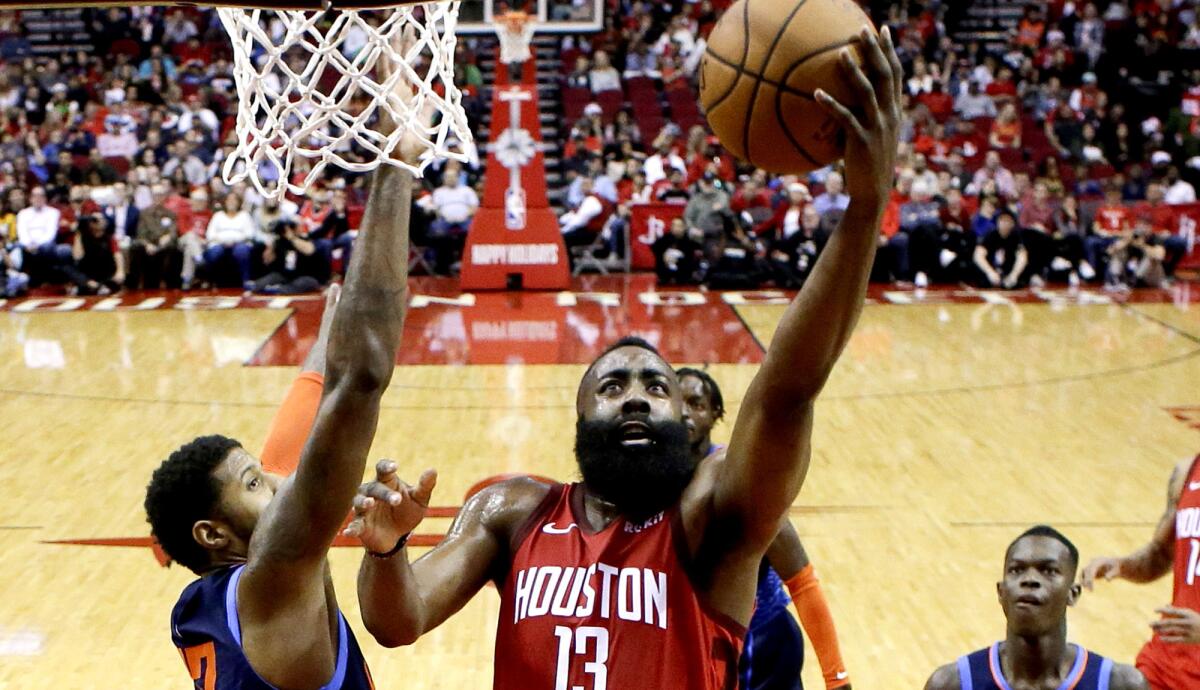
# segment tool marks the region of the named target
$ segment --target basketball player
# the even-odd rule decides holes
[[[532,58],[530,44],[536,29],[534,18],[524,11],[524,3],[516,3],[511,9],[507,9],[496,16],[495,31],[499,40],[500,54],[500,62],[506,66],[509,85],[518,85],[522,83],[522,76],[525,63]]]
[[[172,635],[198,689],[333,688],[370,689],[370,677],[357,644],[339,610],[325,556],[350,507],[376,428],[381,397],[390,379],[404,319],[407,261],[395,259],[407,255],[412,176],[386,165],[375,173],[357,250],[328,332],[325,391],[295,475],[284,480],[267,472],[237,441],[221,436],[201,436],[178,449],[156,470],[147,490],[146,509],[154,536],[169,556],[201,576],[182,593],[172,615]],[[401,144],[404,158],[417,161],[416,139]],[[415,512],[409,521],[414,526],[421,516]]]
[[[502,595],[495,650],[494,686],[497,690],[618,688],[712,690],[736,687],[741,641],[753,609],[759,565],[804,480],[809,461],[814,402],[850,336],[861,310],[881,217],[892,185],[902,72],[886,28],[879,39],[865,26],[861,39],[866,61],[860,68],[846,51],[841,64],[859,103],[860,118],[819,90],[815,98],[841,123],[846,135],[847,191],[853,200],[800,294],[784,314],[761,369],[747,390],[724,462],[693,463],[689,454],[679,383],[672,367],[645,340],[623,339],[607,350],[585,371],[576,395],[576,454],[583,480],[575,485],[550,485],[529,479],[515,479],[486,488],[465,504],[442,543],[412,564],[403,548],[412,524],[405,509],[427,505],[429,492],[401,484],[389,462],[377,466],[377,481],[363,486],[355,503],[358,516],[348,529],[367,547],[358,583],[365,627],[385,646],[407,645],[444,622],[491,579]]]
[[[1042,525],[1029,529],[1010,544],[1006,552],[1002,579],[996,584],[998,597],[1007,621],[1006,640],[968,655],[935,671],[925,686],[926,690],[1011,690],[1015,688],[1059,688],[1063,690],[1149,690],[1145,680],[1132,666],[1118,664],[1067,641],[1067,608],[1075,604],[1082,590],[1074,582],[1079,556],[1074,544],[1052,527]]]
[[[1138,583],[1153,582],[1174,571],[1172,604],[1155,611],[1163,617],[1152,623],[1153,636],[1143,647],[1136,660],[1136,665],[1155,690],[1200,690],[1200,585],[1196,577],[1200,570],[1200,456],[1177,463],[1169,480],[1167,506],[1148,544],[1124,557],[1103,557],[1095,559],[1084,569],[1080,582],[1090,590],[1098,578],[1109,580],[1119,578]]]
[[[800,629],[787,610],[789,592],[820,661],[826,688],[850,688],[850,681],[841,657],[836,630],[829,608],[812,566],[796,531],[785,516],[779,533],[769,548],[759,570],[755,607],[746,636],[739,666],[739,687],[743,690],[803,690],[800,676],[803,664],[804,644]],[[712,443],[711,430],[724,416],[723,394],[715,380],[705,371],[682,367],[677,372],[683,398],[685,419],[693,461],[699,463],[712,454],[724,455],[724,449]]]

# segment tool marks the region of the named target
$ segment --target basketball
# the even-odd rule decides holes
[[[849,108],[854,104],[853,90],[838,64],[840,48],[850,46],[856,59],[862,60],[858,44],[860,28],[872,22],[853,0],[794,0],[789,4],[771,0],[738,0],[713,28],[701,67],[699,99],[711,128],[726,148],[741,159],[770,172],[799,174],[819,168],[841,158],[845,142],[838,123],[815,101],[814,92],[820,87]]]

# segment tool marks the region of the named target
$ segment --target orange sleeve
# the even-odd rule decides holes
[[[315,420],[323,390],[323,376],[312,371],[304,371],[292,384],[281,406],[273,418],[260,458],[265,471],[286,476],[291,474],[297,468],[301,453]]]
[[[799,616],[803,629],[809,638],[818,658],[827,689],[838,688],[849,684],[850,680],[841,657],[835,626],[827,603],[811,563],[794,576],[785,582]]]

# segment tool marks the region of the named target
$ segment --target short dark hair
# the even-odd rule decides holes
[[[1076,546],[1063,534],[1051,526],[1042,524],[1035,526],[1027,530],[1011,542],[1005,553],[1006,562],[1016,544],[1023,539],[1030,537],[1045,537],[1053,539],[1063,544],[1068,550],[1071,562],[1070,566],[1072,570],[1077,569],[1079,562],[1079,552]]]
[[[233,449],[242,447],[238,441],[221,435],[200,436],[177,449],[155,470],[148,485],[144,505],[152,533],[168,556],[199,575],[210,565],[209,553],[192,537],[193,526],[197,521],[210,518],[219,499],[220,486],[213,476],[213,471]]]
[[[712,377],[706,371],[693,368],[686,367],[676,370],[676,374],[681,380],[685,377],[695,377],[701,381],[708,395],[710,406],[714,412],[714,420],[718,421],[724,417],[725,410],[722,393],[718,385]]]

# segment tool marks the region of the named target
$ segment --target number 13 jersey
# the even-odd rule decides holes
[[[610,690],[645,689],[734,690],[737,680],[737,663],[745,627],[705,606],[685,569],[686,544],[677,506],[637,525],[619,517],[601,531],[592,533],[584,516],[582,485],[556,485],[513,538],[511,566],[497,581],[502,600],[496,638],[494,690]]]

